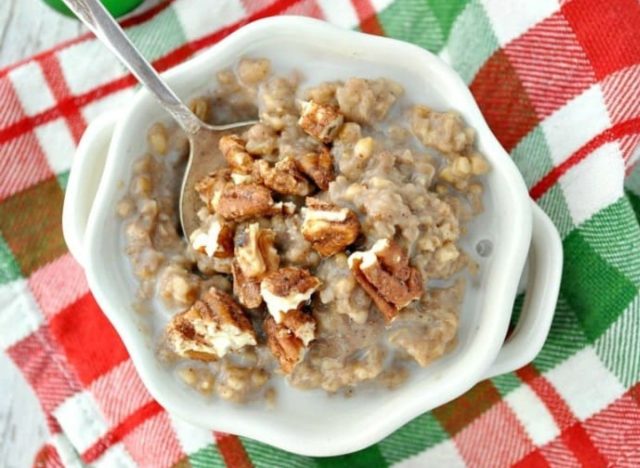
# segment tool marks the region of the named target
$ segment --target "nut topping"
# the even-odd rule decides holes
[[[263,328],[267,337],[267,343],[274,357],[279,361],[281,369],[285,374],[291,373],[294,368],[303,358],[308,345],[315,338],[315,329],[316,323],[312,316],[298,310],[294,310],[285,314],[282,323],[278,324],[272,316],[268,316],[263,323]]]
[[[248,345],[257,345],[255,333],[250,322],[238,304],[228,295],[212,287],[197,301],[188,310],[173,317],[167,328],[167,338],[176,353],[183,357],[207,361],[221,358],[230,351],[236,351]]]
[[[295,203],[289,202],[279,202],[274,204],[273,209],[273,214],[275,215],[280,214],[285,216],[289,216],[295,214],[297,207]]]
[[[217,215],[210,215],[204,222],[202,226],[194,230],[190,236],[190,242],[194,250],[204,253],[210,257],[227,258],[233,256],[233,228]]]
[[[464,250],[473,217],[482,211],[485,197],[483,176],[491,167],[475,143],[474,132],[454,110],[429,108],[412,102],[400,84],[385,78],[336,77],[336,81],[324,82],[315,75],[311,88],[304,73],[287,66],[272,76],[268,59],[241,58],[215,74],[213,88],[189,102],[189,109],[203,121],[258,120],[218,134],[201,155],[211,164],[189,174],[187,233],[178,223],[177,186],[188,152],[189,137],[175,125],[154,124],[142,158],[134,163],[126,195],[115,208],[123,221],[124,248],[139,284],[134,309],[148,323],[157,301],[171,311],[162,325],[157,355],[184,382],[207,397],[241,403],[263,400],[273,407],[284,377],[292,387],[350,394],[352,388],[394,388],[408,378],[414,360],[422,367],[455,347],[460,311],[465,299],[464,276],[476,274],[483,267]]]
[[[294,368],[302,359],[304,355],[304,345],[301,340],[294,335],[288,328],[281,324],[277,324],[272,316],[268,316],[263,323],[263,329],[267,337],[267,344],[273,355],[279,361],[281,370],[286,374],[290,374]]]
[[[266,229],[261,229],[256,222],[236,232],[236,238],[235,259],[233,265],[234,292],[244,307],[255,308],[261,305],[262,299],[260,292],[260,282],[264,275],[277,269],[279,265],[279,258],[274,245],[275,237],[273,231]]]
[[[247,174],[236,172],[232,172],[230,175],[231,180],[235,185],[239,185],[249,183],[256,183],[260,180],[256,180],[253,174]]]
[[[323,256],[328,257],[342,251],[356,240],[360,231],[360,225],[356,215],[353,211],[313,198],[309,196],[306,200],[307,208],[302,210],[304,219],[301,229],[304,238],[311,243],[313,248]]]
[[[262,182],[267,187],[281,194],[289,195],[307,196],[311,190],[310,184],[307,180],[300,172],[294,160],[290,157],[286,157],[271,167],[269,163],[263,160],[257,161],[254,167],[254,173]]]
[[[225,168],[214,171],[197,183],[196,183],[195,188],[201,199],[211,211],[215,212],[217,209],[217,205],[223,190],[229,184],[231,172],[228,168]]]
[[[317,290],[321,283],[319,279],[313,276],[306,270],[294,267],[285,267],[266,275],[261,284],[261,294],[265,302],[270,313],[274,318],[277,323],[281,323],[283,313],[296,309],[303,303],[309,300],[314,292]]]
[[[253,158],[251,156],[246,150],[246,142],[236,135],[223,135],[219,141],[219,148],[230,167],[238,171],[238,172],[247,174],[251,172],[253,162]]]
[[[279,259],[274,244],[275,237],[273,231],[266,229],[260,229],[259,223],[254,223],[246,227],[237,231],[236,237],[235,257],[245,276],[252,278],[262,277],[267,272],[273,271],[277,269],[279,264]]]
[[[417,269],[409,265],[408,256],[395,242],[384,239],[377,241],[370,250],[363,252],[355,252],[348,258],[349,266],[353,275],[360,285],[369,295],[383,314],[387,322],[391,322],[397,315],[401,309],[407,306],[410,302],[419,298],[422,294],[422,277]]]
[[[259,307],[262,303],[262,297],[260,293],[260,280],[255,278],[250,278],[245,276],[237,261],[235,259],[232,264],[233,286],[233,293],[241,304],[246,307],[251,309]]]
[[[324,143],[329,143],[334,139],[344,120],[343,116],[335,107],[319,104],[311,100],[302,103],[301,115],[298,124],[306,133],[316,138]]]
[[[299,309],[295,309],[283,314],[283,318],[281,324],[293,332],[293,334],[302,341],[305,346],[315,339],[316,322],[312,315],[304,312]]]
[[[228,185],[223,189],[216,204],[216,212],[226,219],[239,221],[250,218],[268,215],[272,213],[274,203],[269,189],[262,185],[251,183],[248,184]]]
[[[314,152],[306,153],[296,161],[299,170],[312,179],[315,184],[322,190],[325,191],[329,189],[329,183],[335,179],[332,156],[327,148],[323,147],[320,152]]]

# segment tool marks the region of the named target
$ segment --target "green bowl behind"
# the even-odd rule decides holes
[[[130,12],[141,4],[144,0],[101,0],[103,4],[106,8],[114,17],[118,17]],[[75,16],[73,14],[63,2],[62,0],[43,0],[47,5],[59,12],[71,17]]]

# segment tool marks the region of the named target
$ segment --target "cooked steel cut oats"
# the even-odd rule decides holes
[[[211,153],[211,158],[223,158],[227,165],[198,182],[200,226],[186,239],[180,231],[176,208],[187,150],[184,136],[174,125],[154,124],[148,132],[148,153],[135,163],[128,193],[116,209],[124,220],[125,248],[140,284],[140,303],[159,299],[165,306],[152,308],[165,327],[159,338],[159,357],[174,368],[179,379],[202,392],[237,402],[273,396],[272,379],[284,377],[294,387],[334,392],[362,385],[399,386],[415,366],[426,366],[453,346],[465,287],[463,273],[477,268],[459,244],[467,222],[482,211],[482,176],[490,169],[485,159],[474,147],[474,133],[453,110],[440,111],[407,102],[400,84],[390,80],[355,78],[306,86],[300,74],[274,75],[267,59],[242,59],[234,70],[220,71],[213,92],[192,100],[191,108],[199,117],[214,123],[227,123],[257,116],[261,121],[242,134],[225,134]]]

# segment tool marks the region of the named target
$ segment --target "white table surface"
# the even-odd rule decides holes
[[[8,468],[19,468],[32,465],[37,450],[45,443],[48,433],[45,422],[36,397],[12,361],[4,354],[0,352],[0,466]]]
[[[0,5],[0,67],[3,67],[51,46],[59,42],[76,36],[86,29],[78,21],[68,18],[53,11],[40,0],[1,0]]]
[[[20,468],[32,465],[35,454],[46,440],[47,436],[46,425],[36,398],[19,371],[6,355],[0,352],[0,468]],[[51,10],[40,0],[0,0],[0,68],[30,56],[59,42],[76,36],[86,30],[77,20],[66,17]],[[147,5],[157,4],[159,0],[147,0]]]

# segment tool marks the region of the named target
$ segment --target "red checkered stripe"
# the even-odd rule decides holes
[[[495,132],[509,150],[540,122],[588,87],[600,86],[604,95],[612,124],[587,141],[557,164],[531,188],[532,197],[538,198],[545,194],[561,177],[605,143],[618,140],[627,159],[636,143],[639,131],[637,87],[629,86],[638,75],[638,58],[626,52],[613,57],[603,57],[609,50],[586,34],[593,35],[593,31],[580,32],[578,17],[584,9],[593,7],[593,2],[575,0],[564,5],[563,10],[544,20],[494,54],[476,77],[471,86]],[[101,325],[95,330],[111,330],[85,288],[78,298],[46,317],[49,323],[7,350],[30,380],[48,415],[51,431],[60,430],[52,413],[65,401],[86,389],[96,398],[110,428],[83,452],[83,457],[87,462],[95,460],[146,422],[157,420],[156,425],[168,427],[166,416],[142,388],[133,393],[144,395],[125,415],[114,413],[121,403],[113,400],[112,392],[123,380],[116,380],[110,384],[103,383],[104,394],[100,394],[97,382],[104,382],[130,364],[115,334],[106,333],[97,350],[116,349],[106,362],[98,357],[101,366],[86,368],[85,346],[77,347],[78,341],[91,348],[88,334],[86,343],[77,340],[77,334],[67,338],[64,330],[73,329],[76,316],[86,314],[82,321]],[[20,103],[6,77],[16,67],[0,72],[3,108],[11,110],[0,117],[0,144],[38,155],[37,141],[34,145],[32,132],[39,127],[62,117],[76,142],[86,124],[79,109],[133,85],[133,79],[129,76],[110,81],[80,95],[71,95],[64,82],[57,59],[58,52],[78,41],[91,40],[88,35],[18,66],[38,65],[54,94],[56,105],[29,116],[19,111]],[[532,377],[524,371],[519,376],[549,408],[563,435],[539,449],[532,451],[530,442],[524,443],[522,464],[544,459],[550,462],[570,459],[582,462],[581,450],[592,460],[604,459],[584,430],[585,425],[595,431],[633,400],[631,391],[583,425],[573,415],[542,375]],[[574,81],[568,73],[566,85],[547,97],[535,71],[548,63],[534,63],[524,52],[549,34],[556,34],[558,40],[567,41],[566,63],[578,63],[583,70]],[[504,72],[503,53],[522,80],[533,108],[533,115],[524,115],[515,128],[502,128],[501,120],[510,115],[501,107],[501,96],[493,96],[486,87],[498,71]],[[216,42],[244,23],[263,16],[281,13],[306,3],[307,13],[319,17],[321,12],[313,2],[281,1],[270,3],[255,11],[246,19],[190,42],[170,52],[153,63],[158,69],[163,70],[180,62],[195,52]],[[53,175],[39,156],[40,164],[19,160],[7,168],[7,158],[0,159],[3,177],[12,177],[3,181],[1,198],[7,198]],[[354,0],[353,5],[363,30],[372,33],[384,33],[370,2]],[[241,444],[234,436],[216,435],[216,439],[222,453],[229,462],[242,453]],[[517,427],[517,421],[502,404],[496,404],[495,415],[485,421],[490,428],[499,423]],[[627,34],[615,36],[621,51],[629,50],[624,44]],[[477,453],[472,450],[464,453],[466,461],[472,462]],[[473,441],[478,429],[469,428],[468,440]],[[158,8],[139,20],[148,20],[162,8]],[[126,381],[136,381],[135,373],[131,369]],[[572,47],[573,41],[578,40],[579,47]]]
[[[551,383],[536,371],[530,364],[516,373],[543,403],[551,415],[559,431],[559,436],[548,443],[530,452],[517,463],[521,466],[539,465],[552,466],[564,463],[580,466],[605,466],[607,461],[586,432],[584,427]]]
[[[531,186],[531,196],[537,200],[559,181],[561,177],[606,143],[619,142],[626,164],[634,163],[628,160],[640,142],[640,87],[630,85],[638,80],[640,72],[640,46],[634,32],[623,21],[619,24],[618,17],[606,13],[600,3],[592,0],[573,0],[494,53],[476,76],[470,86],[491,127],[508,151],[513,150],[522,139],[547,118],[590,89],[594,89],[603,96],[611,122],[569,154],[561,154],[552,168]],[[640,18],[634,0],[620,0],[615,2],[614,11],[627,12]],[[515,110],[510,98],[515,93],[523,96]],[[553,76],[553,86],[549,86],[548,79]],[[592,11],[600,11],[601,15],[595,15]],[[505,92],[505,81],[510,82]],[[561,44],[561,55],[557,43]]]
[[[603,408],[585,418],[579,417],[551,381],[543,375],[531,364],[516,372],[513,378],[518,380],[519,386],[503,396],[490,381],[480,383],[466,394],[432,412],[451,438],[411,460],[418,466],[442,459],[452,464],[457,460],[471,466],[519,466],[523,467],[568,466],[636,466],[640,458],[640,428],[639,385],[619,395]]]

